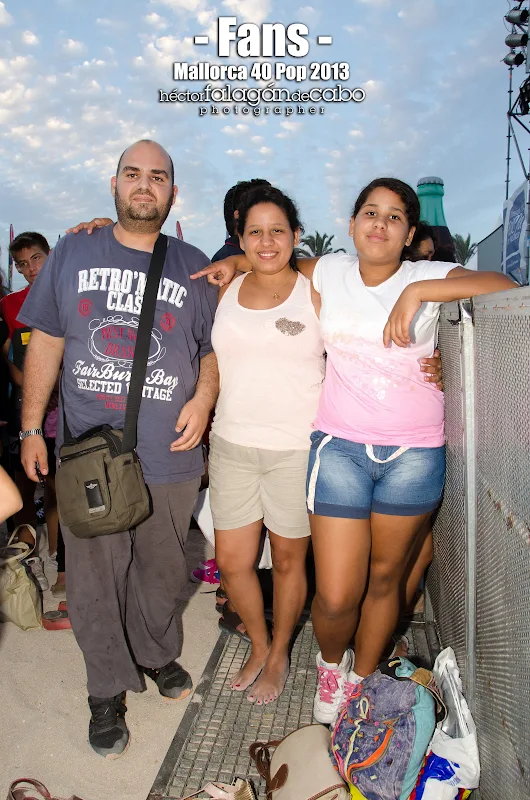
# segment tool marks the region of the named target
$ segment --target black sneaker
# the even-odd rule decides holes
[[[176,699],[181,699],[185,697],[191,692],[192,686],[191,676],[175,660],[163,667],[159,669],[141,667],[142,671],[157,684],[160,694],[167,698]]]
[[[124,702],[126,693],[123,692],[117,696],[109,698],[98,698],[89,696],[88,701],[92,715],[89,725],[89,742],[95,752],[106,758],[115,759],[123,754],[129,743],[129,733],[125,721],[125,714],[127,710]]]

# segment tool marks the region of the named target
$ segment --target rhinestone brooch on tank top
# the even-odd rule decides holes
[[[302,323],[298,321],[291,321],[284,317],[276,320],[275,326],[280,332],[286,335],[293,336],[297,335],[301,333],[305,330],[306,326]]]

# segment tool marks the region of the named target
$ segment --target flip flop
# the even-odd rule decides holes
[[[231,634],[237,636],[246,642],[251,643],[250,637],[244,628],[244,624],[239,616],[235,611],[231,611],[225,608],[222,615],[219,620],[219,627]],[[241,626],[243,630],[237,629]]]
[[[223,615],[224,608],[228,600],[228,596],[226,592],[222,587],[218,587],[215,593],[216,595],[216,603],[215,608],[218,613]]]

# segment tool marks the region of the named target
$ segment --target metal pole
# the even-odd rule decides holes
[[[477,643],[476,639],[477,575],[476,565],[477,553],[477,458],[475,404],[475,337],[472,304],[468,299],[459,302],[461,318],[460,324],[461,374],[463,401],[464,447],[464,485],[466,541],[466,662],[465,681],[466,697],[472,716],[476,711],[476,683]]]
[[[527,201],[526,205],[527,219],[526,231],[525,254],[525,272],[522,279],[528,284],[530,280],[530,188],[529,184],[530,176],[530,167],[526,176],[527,184]]]
[[[512,132],[511,120],[510,115],[511,115],[512,99],[513,90],[512,86],[513,78],[513,66],[510,66],[509,71],[509,88],[508,92],[509,96],[508,119],[507,152],[506,191],[506,201],[509,197],[510,167],[511,140]]]

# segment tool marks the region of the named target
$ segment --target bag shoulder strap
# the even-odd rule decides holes
[[[36,530],[30,525],[18,525],[11,534],[7,543],[4,547],[0,549],[0,553],[7,553],[10,551],[19,551],[19,553],[4,557],[0,557],[0,566],[3,566],[9,563],[14,563],[19,562],[28,557],[33,551],[36,545]],[[32,533],[34,540],[34,544],[31,546],[24,542],[13,542],[18,532],[21,527],[27,527]]]
[[[168,245],[168,239],[166,235],[160,233],[154,247],[151,259],[143,298],[130,381],[126,410],[122,446],[122,453],[132,452],[136,446],[137,436],[137,422],[142,396],[151,339],[151,335],[160,280],[162,276]]]
[[[149,352],[153,322],[159,285],[162,276],[168,245],[168,237],[160,232],[155,244],[150,262],[142,304],[137,335],[126,407],[122,445],[122,453],[132,452],[136,446],[137,436],[137,420],[141,402]],[[64,406],[64,392],[61,391],[63,402],[64,443],[72,443],[74,439],[68,426]]]

